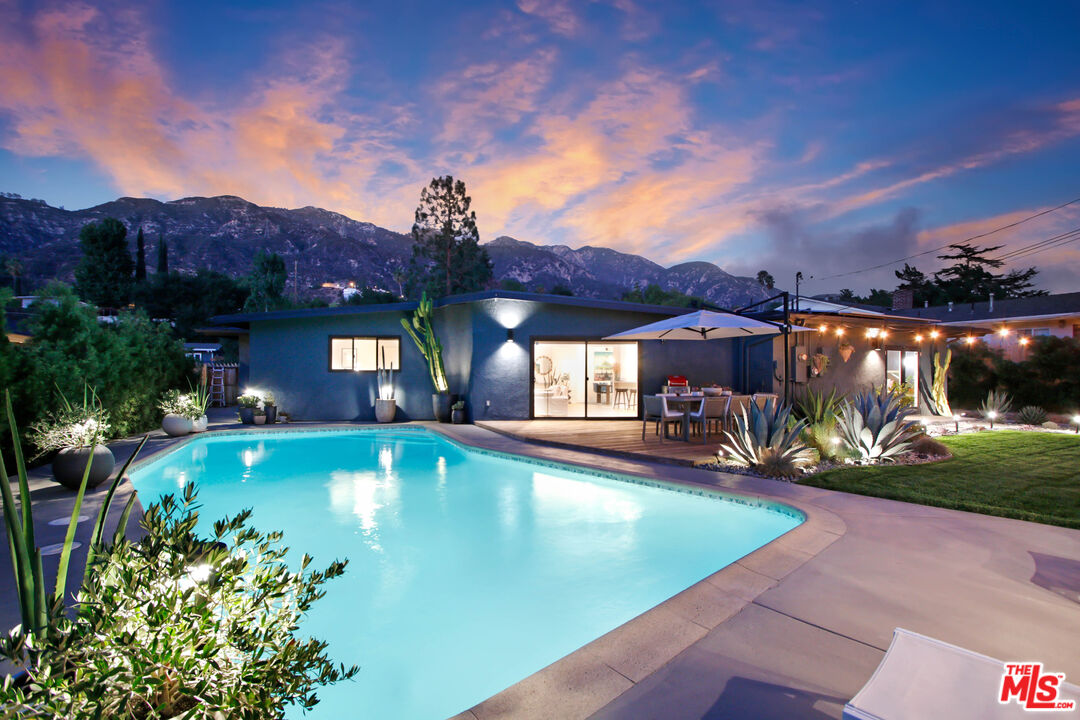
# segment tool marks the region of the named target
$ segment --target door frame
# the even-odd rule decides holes
[[[642,361],[641,357],[642,349],[640,341],[632,340],[618,340],[608,341],[592,336],[532,336],[530,342],[529,387],[529,419],[556,420],[640,420],[642,416]],[[582,343],[586,345],[586,382],[585,417],[536,417],[535,412],[535,381],[536,343]],[[637,375],[636,380],[637,386],[635,415],[631,417],[589,417],[588,412],[588,392],[589,382],[587,377],[588,357],[587,350],[589,344],[636,344],[637,364]]]

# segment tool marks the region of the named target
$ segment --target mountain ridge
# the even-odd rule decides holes
[[[349,282],[400,292],[400,274],[411,256],[412,237],[312,205],[294,209],[261,206],[235,195],[185,197],[167,201],[145,198],[124,197],[81,210],[68,210],[6,193],[0,195],[0,254],[20,259],[27,279],[36,283],[53,277],[69,281],[80,256],[78,230],[86,223],[113,216],[129,226],[129,240],[133,248],[136,228],[143,227],[150,273],[160,236],[168,243],[170,269],[191,273],[202,266],[236,276],[248,273],[255,250],[268,249],[284,257],[291,278],[295,269],[301,286],[313,292],[322,284]],[[720,306],[733,306],[763,299],[769,293],[752,278],[733,276],[714,264],[698,260],[666,267],[641,256],[597,246],[542,245],[504,235],[482,243],[492,258],[495,282],[513,278],[532,290],[563,285],[580,296],[619,299],[628,288],[654,283],[666,289],[700,296]]]

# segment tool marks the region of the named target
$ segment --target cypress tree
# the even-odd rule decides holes
[[[146,267],[145,246],[143,229],[140,227],[137,234],[137,246],[135,270],[135,283],[141,283],[146,281]]]
[[[127,229],[118,219],[106,218],[102,221],[85,224],[79,232],[83,255],[75,271],[76,288],[80,296],[100,307],[122,307],[128,303],[132,286],[133,265],[130,251],[126,238]]]
[[[157,252],[157,272],[168,274],[167,244],[163,236],[159,235],[159,242]]]

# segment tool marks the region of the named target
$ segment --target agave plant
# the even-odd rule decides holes
[[[1011,398],[1006,392],[994,389],[989,391],[986,398],[980,406],[980,414],[985,418],[992,422],[996,419],[1001,417],[1010,410],[1012,403]]]
[[[769,467],[785,468],[789,465],[793,468],[796,461],[801,459],[807,448],[800,439],[800,434],[807,422],[805,418],[791,423],[791,406],[782,405],[769,398],[762,409],[755,403],[749,403],[749,416],[745,407],[735,419],[736,428],[724,432],[726,439],[721,446],[722,451],[727,452],[728,459],[738,464],[757,468],[767,463]]]
[[[1048,420],[1048,415],[1046,411],[1038,406],[1030,405],[1022,408],[1018,414],[1018,421],[1022,424],[1040,426]]]
[[[890,460],[906,450],[918,432],[915,422],[906,420],[915,410],[903,404],[900,394],[895,390],[880,388],[855,394],[852,399],[844,403],[841,409],[837,427],[843,444],[860,463],[873,463]]]
[[[800,395],[796,401],[794,409],[794,416],[804,418],[811,424],[828,424],[835,423],[842,398],[836,388],[831,389],[827,395],[824,390],[817,390],[808,387]]]

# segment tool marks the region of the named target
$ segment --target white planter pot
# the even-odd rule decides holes
[[[162,428],[170,437],[177,437],[186,435],[192,432],[193,428],[193,421],[189,418],[173,413],[167,413],[162,420]]]
[[[197,433],[206,432],[208,428],[208,419],[206,415],[202,415],[199,419],[193,422],[192,432]]]
[[[265,425],[267,419],[266,415],[254,415],[254,425]]]
[[[379,399],[375,399],[375,412],[376,418],[379,423],[389,423],[394,420],[396,413],[396,400],[392,399],[387,400]]]

